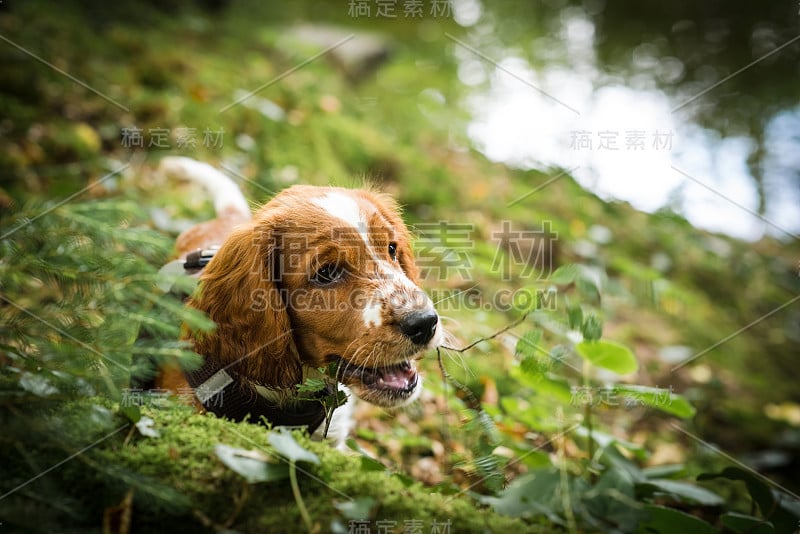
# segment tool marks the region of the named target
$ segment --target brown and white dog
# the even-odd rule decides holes
[[[208,410],[239,420],[263,415],[277,425],[300,421],[319,437],[321,433],[319,399],[303,400],[296,387],[332,363],[338,363],[337,379],[347,394],[384,407],[400,407],[418,398],[423,383],[414,363],[424,351],[439,345],[443,335],[433,303],[419,287],[419,273],[413,258],[409,234],[392,199],[375,191],[299,185],[284,190],[252,214],[238,186],[212,166],[187,158],[171,157],[161,160],[160,172],[201,183],[212,194],[218,218],[193,227],[179,236],[176,246],[180,258],[199,249],[220,247],[199,275],[199,287],[187,304],[206,313],[218,326],[209,333],[188,333],[196,351],[204,357],[203,368],[190,372],[163,374],[160,386],[175,390],[190,385]],[[341,445],[352,426],[352,400],[334,411],[328,437]]]

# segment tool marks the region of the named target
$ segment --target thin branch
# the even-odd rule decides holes
[[[451,350],[456,352],[463,353],[482,342],[491,340],[519,325],[526,320],[530,313],[530,311],[524,314],[518,319],[509,324],[503,328],[488,336],[479,339],[462,348],[456,348],[442,345],[436,348],[438,364],[443,377],[447,383],[449,383],[466,397],[464,400],[467,406],[477,411],[481,411],[482,409],[480,401],[468,387],[451,376],[445,368],[440,349]]]
[[[526,320],[530,312],[527,312],[521,317],[500,330],[489,336],[481,338],[462,348],[457,348],[445,346],[443,345],[439,347],[446,350],[450,350],[461,353],[465,352],[482,342],[491,340],[508,331],[517,326]]]

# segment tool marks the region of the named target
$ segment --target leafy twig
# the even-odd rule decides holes
[[[326,388],[331,388],[333,393],[322,397],[318,399],[322,406],[325,412],[325,417],[323,433],[323,439],[327,438],[327,435],[332,421],[333,413],[336,409],[344,404],[341,402],[337,379],[340,362],[331,363],[327,368],[317,368],[322,376],[321,379],[311,377],[307,377],[303,383],[297,386],[297,391],[301,393],[314,394],[320,392]],[[316,396],[311,396],[316,399]]]

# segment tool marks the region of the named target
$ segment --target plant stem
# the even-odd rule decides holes
[[[589,469],[590,479],[593,484],[595,480],[594,472],[592,469],[592,464],[594,461],[594,446],[592,420],[592,414],[591,405],[587,404],[584,409],[584,421],[587,431],[587,448],[589,459]]]
[[[323,439],[327,439],[328,433],[332,419],[333,411],[336,407],[335,405],[333,408],[328,408],[326,402],[322,402],[325,409],[325,422],[323,434]]]
[[[557,412],[557,416],[559,420],[560,434],[561,437],[557,443],[558,467],[560,476],[561,501],[567,523],[568,531],[572,534],[577,533],[577,525],[571,501],[572,497],[569,476],[567,469],[566,450],[566,437],[564,429],[564,420],[563,411],[559,408]]]
[[[443,393],[442,398],[443,408],[441,412],[441,435],[443,444],[447,447],[450,445],[450,436],[448,424],[447,385],[448,387],[447,373],[442,358],[440,349],[437,346],[437,359],[439,367],[442,373],[442,387]],[[449,464],[449,457],[448,459],[447,458]]]
[[[584,407],[584,424],[587,430],[587,448],[589,459],[589,473],[590,481],[594,484],[596,477],[591,465],[594,461],[594,441],[593,436],[592,411],[592,407],[594,399],[590,389],[590,402],[586,403]],[[589,381],[590,364],[586,361],[584,361],[582,370],[584,387],[588,387]]]
[[[312,522],[309,514],[306,508],[299,489],[296,472],[296,464],[294,460],[290,461],[289,469],[290,481],[293,494],[301,516],[306,526],[308,532],[312,532]]]

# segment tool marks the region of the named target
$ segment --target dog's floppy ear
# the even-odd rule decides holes
[[[252,222],[238,228],[228,237],[201,275],[198,291],[188,305],[206,312],[218,327],[209,334],[193,334],[196,352],[215,359],[222,367],[265,386],[289,387],[302,381],[302,371],[300,359],[293,337],[292,327],[276,275],[277,254],[276,245],[276,216],[263,215]]]

